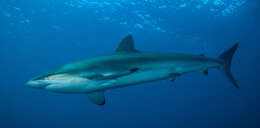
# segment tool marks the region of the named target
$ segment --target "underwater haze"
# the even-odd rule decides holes
[[[260,82],[259,78],[260,64],[259,60],[260,54],[260,15],[260,0],[255,0],[0,0],[0,99],[0,128],[137,128],[232,128],[260,128],[260,122]],[[105,91],[106,103],[103,107],[90,103],[86,94],[61,94],[25,87],[24,83],[32,78],[62,65],[83,59],[97,56],[108,55],[114,52],[121,39],[129,34],[133,35],[137,49],[141,51],[172,52],[193,54],[198,55],[203,54],[208,57],[217,57],[223,52],[238,42],[239,46],[233,58],[232,67],[232,73],[241,88],[234,88],[232,84],[220,71],[212,68],[207,76],[200,72],[189,73],[177,78],[174,83],[168,80],[159,81],[122,88]]]

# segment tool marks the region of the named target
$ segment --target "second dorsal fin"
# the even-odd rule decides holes
[[[132,36],[133,35],[128,35],[124,38],[123,38],[116,50],[115,53],[137,53],[140,52],[136,50],[134,46],[134,40]]]

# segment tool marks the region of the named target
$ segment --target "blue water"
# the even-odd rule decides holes
[[[164,128],[228,128],[232,127],[241,128],[255,128],[260,127],[259,96],[260,98],[259,74],[260,68],[259,63],[260,47],[259,43],[260,35],[259,4],[259,0],[145,0],[105,0],[28,0],[24,1],[18,0],[0,0],[0,98],[0,128],[50,128],[54,127],[63,128],[133,128],[137,127]],[[64,64],[85,58],[109,54],[113,52],[122,38],[130,33],[134,36],[137,49],[144,51],[177,52],[195,54],[204,54],[210,57],[216,57],[237,42],[241,43],[233,59],[232,71],[241,88],[235,89],[220,71],[210,69],[208,77],[199,72],[187,74],[180,77],[173,83],[167,80],[155,82],[118,89],[106,91],[106,106],[97,106],[91,103],[85,94],[58,94],[42,90],[25,87],[24,82],[34,77]]]

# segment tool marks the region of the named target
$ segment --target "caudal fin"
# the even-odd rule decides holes
[[[220,55],[219,58],[224,61],[224,64],[222,68],[221,66],[221,69],[229,80],[231,81],[233,85],[237,88],[239,88],[239,86],[232,75],[231,71],[230,70],[231,68],[232,58],[235,52],[238,47],[238,43],[235,44],[235,45]]]

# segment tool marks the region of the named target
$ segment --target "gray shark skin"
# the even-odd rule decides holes
[[[104,105],[105,103],[104,91],[109,89],[118,88],[160,80],[168,79],[172,81],[183,74],[196,71],[208,74],[208,68],[217,68],[221,70],[233,84],[237,88],[239,87],[232,75],[230,71],[232,57],[238,46],[238,44],[236,44],[231,48],[226,51],[217,58],[209,58],[202,55],[194,55],[171,53],[163,53],[141,52],[135,49],[133,37],[129,35],[122,40],[114,54],[91,58],[68,64],[60,67],[52,71],[31,80],[25,83],[26,86],[61,93],[86,93],[92,102],[98,105]]]

